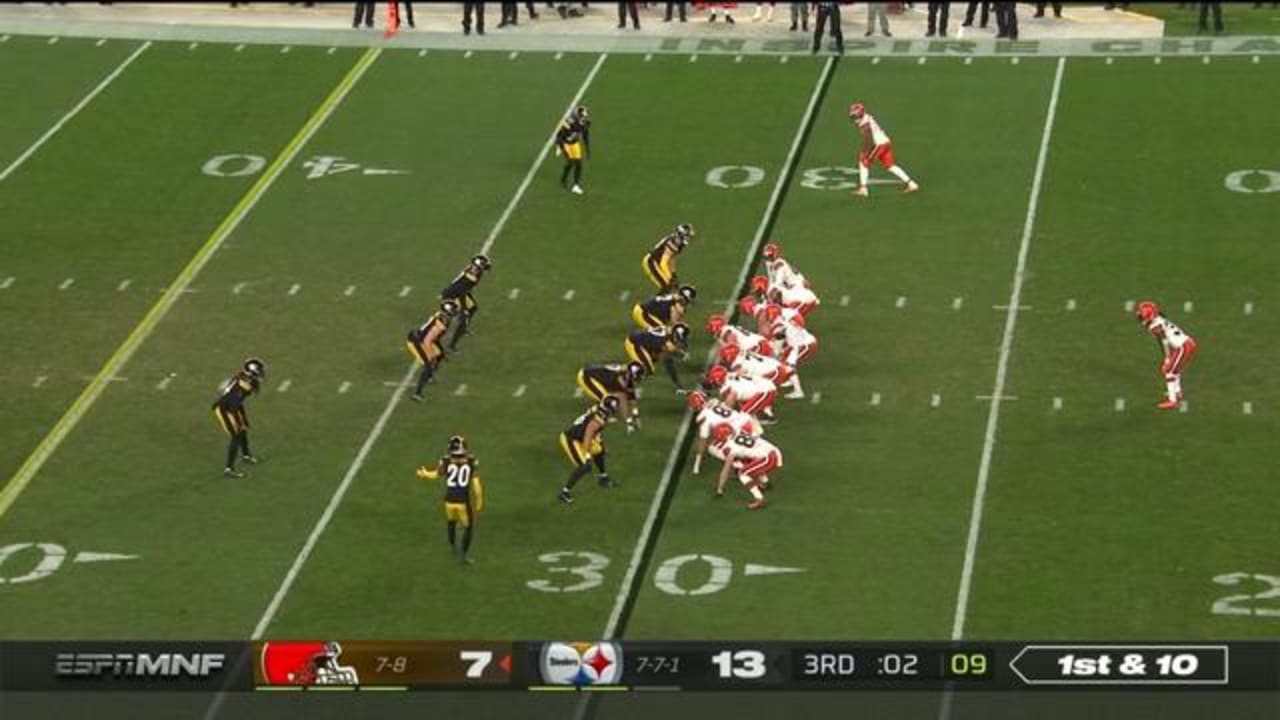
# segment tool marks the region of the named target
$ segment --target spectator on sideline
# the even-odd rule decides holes
[[[802,30],[808,32],[809,2],[791,2],[790,6],[791,22],[790,31],[797,31],[797,22]]]
[[[868,10],[867,29],[865,35],[867,38],[873,36],[877,18],[878,18],[882,34],[886,37],[892,37],[889,28],[888,20],[884,2],[867,2]]]
[[[376,2],[357,1],[355,4],[355,11],[352,28],[358,28],[363,23],[366,28],[372,28]]]
[[[626,16],[629,11],[633,29],[639,30],[640,26],[638,17],[637,2],[631,1],[618,1],[618,29],[625,29],[626,25]]]
[[[1044,12],[1047,5],[1052,5],[1053,12],[1055,18],[1061,18],[1062,8],[1062,2],[1036,2],[1036,12],[1034,17],[1039,18],[1044,17]]]
[[[501,2],[502,18],[498,27],[503,27],[509,25],[513,26],[518,25],[518,2]],[[530,20],[537,19],[538,15],[534,7],[532,2],[525,2],[525,6]]]
[[[817,15],[815,23],[815,31],[812,48],[812,53],[817,53],[821,45],[825,27],[830,23],[831,33],[836,42],[836,50],[843,55],[844,50],[840,11],[840,3],[833,0],[815,3],[817,7]]]
[[[764,2],[757,2],[755,12],[750,21],[757,22],[763,18],[767,22],[772,22],[776,3],[772,2],[762,3]]]
[[[1018,40],[1018,28],[1015,2],[994,2],[997,27],[997,38]]]
[[[972,27],[975,14],[980,5],[981,10],[980,17],[980,27],[985,29],[987,27],[989,18],[989,12],[992,3],[988,1],[981,1],[971,0],[968,5],[964,22],[962,24],[963,27]]]
[[[936,34],[946,38],[946,33],[949,14],[949,2],[928,2],[928,12],[926,37],[932,37]],[[938,14],[940,17],[940,22],[936,22]]]
[[[1220,33],[1224,32],[1224,26],[1222,16],[1221,3],[1215,0],[1211,2],[1201,2],[1199,16],[1199,33],[1206,33],[1209,31],[1207,23],[1208,15],[1211,9],[1214,17],[1214,29],[1215,33]]]
[[[679,22],[687,22],[686,5],[686,0],[679,0],[681,1],[674,2],[670,1],[666,2],[666,10],[664,20],[664,22],[668,22],[672,20],[673,12],[673,6],[677,6],[679,13]]]
[[[719,10],[724,10],[725,19],[728,24],[734,24],[735,22],[732,16],[732,10],[736,3],[732,2],[726,3],[709,3],[710,11],[709,22],[715,22],[717,18],[717,14]]]
[[[400,15],[406,18],[409,28],[416,28],[413,10],[413,5],[411,0],[403,0],[400,4],[404,5],[404,12]]]
[[[463,7],[464,13],[462,23],[464,34],[470,35],[472,26],[473,13],[474,14],[476,31],[478,35],[484,35],[484,1],[470,0],[463,3]]]

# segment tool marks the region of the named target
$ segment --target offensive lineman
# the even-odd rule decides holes
[[[447,537],[451,552],[464,564],[470,564],[474,561],[468,556],[472,542],[476,516],[483,508],[484,500],[482,483],[477,471],[477,461],[469,451],[465,439],[459,435],[450,437],[446,455],[442,456],[434,469],[421,465],[416,472],[418,479],[433,480],[445,476],[444,510],[447,523]],[[456,528],[459,524],[463,529],[463,536],[460,550],[456,542]]]
[[[763,426],[752,416],[744,412],[729,407],[714,397],[709,398],[703,391],[693,391],[687,397],[688,406],[695,414],[695,424],[698,429],[698,438],[692,470],[692,474],[696,475],[700,474],[701,463],[710,441],[712,427],[721,424],[729,424],[735,433],[743,433],[758,437],[763,435]]]
[[[1144,301],[1138,304],[1137,318],[1140,323],[1160,344],[1163,355],[1160,370],[1166,382],[1166,399],[1157,404],[1157,409],[1170,410],[1178,408],[1183,400],[1181,377],[1183,371],[1193,358],[1198,348],[1196,341],[1178,326],[1165,317],[1157,305],[1151,301]]]
[[[904,192],[911,193],[919,190],[919,185],[896,163],[890,138],[879,125],[871,114],[867,113],[863,104],[859,102],[849,106],[849,117],[853,120],[862,136],[862,149],[859,153],[858,160],[860,185],[852,194],[864,197],[868,196],[868,175],[872,162],[879,162],[883,168],[901,180],[905,185]]]
[[[713,427],[710,448],[713,455],[722,460],[724,464],[717,479],[716,497],[723,495],[723,489],[731,472],[736,472],[739,480],[753,498],[747,507],[752,510],[763,509],[767,505],[762,491],[770,487],[768,473],[783,466],[782,452],[766,439],[743,433],[736,433],[727,423]]]

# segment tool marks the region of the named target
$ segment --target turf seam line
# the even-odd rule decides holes
[[[635,597],[638,581],[643,575],[657,538],[654,529],[662,522],[677,484],[676,478],[682,468],[691,438],[692,413],[686,409],[680,430],[650,510],[649,515],[618,594],[603,635],[606,640],[618,637],[624,632]],[[828,58],[819,77],[765,212],[745,259],[735,286],[735,292],[725,307],[725,315],[731,318],[736,315],[735,298],[745,290],[752,268],[756,265],[763,242],[776,221],[789,184],[812,129],[816,116],[829,87],[839,58],[833,56]],[[708,354],[708,365],[714,350],[714,343]]]
[[[9,176],[41,147],[58,132],[99,94],[104,90],[139,56],[153,44],[148,40],[139,46],[88,93],[30,146],[16,159],[0,173],[0,182],[4,181]]]
[[[226,239],[236,228],[333,111],[381,52],[378,48],[369,48],[353,66],[313,113],[266,170],[233,208],[151,308],[27,458],[15,474],[0,491],[0,519],[16,500],[43,465],[101,395],[112,377],[117,376],[133,354],[149,336]],[[148,44],[130,56],[137,57]]]
[[[1006,315],[993,389],[992,397],[1003,397],[1019,310],[1023,307],[1020,302],[1026,275],[1027,262],[1058,103],[1066,59],[1059,57],[1050,95],[1028,202],[1028,208],[1023,228]],[[989,408],[983,447],[972,505],[964,559],[958,592],[951,636],[953,640],[962,640],[988,480],[1002,403],[993,402]]]

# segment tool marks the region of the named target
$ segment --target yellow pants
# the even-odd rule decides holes
[[[674,282],[675,273],[670,256],[665,256],[661,259],[655,259],[651,254],[646,254],[642,260],[642,268],[647,278],[661,291],[668,289]]]
[[[458,503],[444,502],[444,510],[447,521],[451,522],[455,522],[465,528],[471,527],[472,519],[472,515],[470,507],[464,503]]]
[[[561,433],[560,438],[560,444],[566,455],[575,466],[581,466],[591,462],[591,458],[603,451],[603,443],[598,437],[594,439],[589,447],[578,441],[571,439],[567,433]]]
[[[574,143],[566,144],[564,147],[564,153],[566,158],[570,160],[581,160],[584,155],[584,150],[582,142],[576,142]]]

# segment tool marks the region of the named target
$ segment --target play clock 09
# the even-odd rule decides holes
[[[944,664],[943,668],[944,678],[949,680],[982,679],[989,677],[994,665],[989,652],[976,650],[955,650],[944,653]]]

